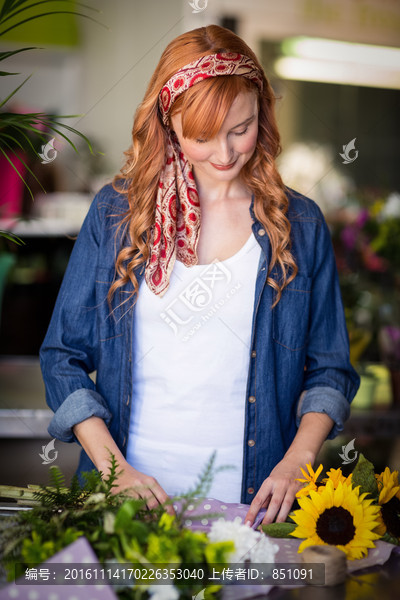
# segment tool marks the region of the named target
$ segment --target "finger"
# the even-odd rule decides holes
[[[256,495],[252,502],[244,520],[245,524],[252,526],[261,508],[268,506],[270,499],[270,492],[268,483],[264,488],[264,484],[263,484]]]
[[[150,489],[159,504],[163,506],[167,510],[172,510],[173,514],[175,509],[173,509],[171,500],[170,498],[163,488],[159,485],[156,480],[155,483],[150,486]]]
[[[277,514],[281,507],[285,494],[286,490],[282,490],[276,489],[272,495],[269,504],[268,508],[263,520],[263,524],[268,524],[273,522]]]
[[[159,496],[162,496],[157,488],[156,484],[155,486],[145,488],[142,495],[146,500],[146,505],[149,510],[155,509],[159,507],[161,503]]]
[[[172,500],[161,486],[157,484],[156,488],[151,487],[151,491],[156,499],[157,502],[156,507],[161,505],[168,514],[174,517],[176,516],[175,510],[172,504]]]
[[[144,493],[147,500],[146,505],[150,510],[165,504],[171,500],[164,489],[160,486],[156,480],[153,480]],[[172,514],[174,514],[173,507],[169,504],[168,510],[166,506],[166,509]],[[170,512],[172,508],[172,513]]]
[[[276,522],[285,522],[288,515],[292,508],[295,497],[295,493],[294,492],[290,492],[288,491],[282,503],[281,508],[276,518]]]
[[[160,503],[159,503],[157,498],[151,493],[150,489],[149,492],[144,496],[146,500],[146,506],[148,510],[152,510],[158,507],[159,507]]]

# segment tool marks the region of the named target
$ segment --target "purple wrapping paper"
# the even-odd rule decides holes
[[[208,532],[211,528],[212,522],[219,519],[223,519],[228,521],[232,521],[240,518],[242,523],[244,524],[245,517],[250,507],[249,504],[227,503],[211,498],[197,499],[192,503],[188,507],[184,514],[184,525],[192,530]],[[256,529],[260,525],[267,510],[262,508],[251,528]],[[182,504],[179,498],[175,498],[173,505],[176,510],[180,510]]]

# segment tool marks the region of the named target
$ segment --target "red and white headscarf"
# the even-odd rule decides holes
[[[150,257],[145,272],[145,280],[150,290],[157,295],[163,296],[168,288],[169,280],[176,258],[188,266],[198,264],[196,250],[200,229],[200,203],[191,166],[182,151],[176,136],[168,126],[168,114],[173,103],[180,94],[202,80],[221,75],[241,75],[254,82],[261,92],[263,88],[263,76],[256,64],[249,57],[235,53],[217,53],[204,56],[184,66],[166,82],[159,95],[159,105],[164,125],[168,129],[169,136],[165,163],[160,177],[156,203],[155,222],[151,231],[151,246]]]

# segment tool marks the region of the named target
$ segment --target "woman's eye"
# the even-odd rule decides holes
[[[248,127],[246,127],[243,131],[239,132],[236,132],[235,135],[239,136],[243,135],[248,131]]]
[[[243,131],[239,132],[234,132],[233,131],[234,135],[239,136],[246,134],[248,130],[248,125]],[[205,143],[209,140],[206,139],[198,138],[196,140],[197,143]]]

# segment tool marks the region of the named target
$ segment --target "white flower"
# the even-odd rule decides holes
[[[242,524],[239,516],[233,521],[214,521],[208,536],[210,542],[233,541],[236,549],[228,556],[229,563],[239,563],[248,560],[254,563],[273,563],[276,552],[280,549],[277,545],[272,543],[269,538],[262,533],[254,530],[250,527]]]
[[[175,586],[171,584],[160,584],[156,585],[151,585],[147,590],[150,595],[151,600],[178,600],[179,596],[179,592]]]

